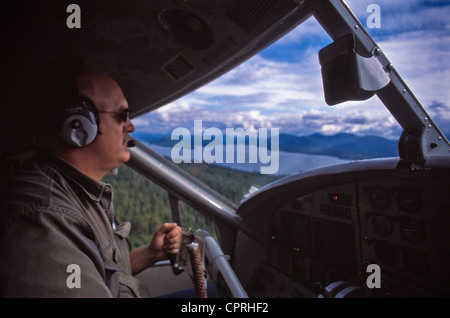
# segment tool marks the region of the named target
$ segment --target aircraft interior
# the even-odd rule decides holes
[[[450,143],[394,67],[343,0],[173,0],[93,1],[44,0],[31,2],[1,1],[1,53],[2,135],[0,156],[5,160],[13,150],[26,149],[30,144],[26,122],[22,120],[27,91],[48,60],[64,53],[82,57],[85,63],[104,70],[119,82],[131,106],[132,120],[156,110],[214,80],[247,60],[313,16],[334,41],[318,53],[317,62],[321,65],[325,101],[334,107],[343,101],[379,98],[404,131],[398,142],[398,157],[350,162],[297,173],[270,183],[249,196],[237,206],[139,141],[130,149],[131,159],[127,165],[165,190],[169,195],[173,220],[179,221],[178,205],[183,202],[213,220],[219,240],[198,233],[196,240],[202,243],[203,262],[209,281],[215,284],[223,297],[246,298],[449,297],[450,277],[447,272],[450,265],[448,228],[450,224]],[[192,286],[186,271],[176,276],[175,264],[184,261],[179,259],[160,264],[139,275],[150,282],[155,295]],[[81,28],[68,28],[68,5],[77,3],[82,10]],[[381,286],[369,286],[372,264],[377,265],[381,275]]]

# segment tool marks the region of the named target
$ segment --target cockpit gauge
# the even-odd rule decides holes
[[[397,195],[397,199],[399,210],[409,213],[413,213],[417,212],[420,208],[421,205],[420,192],[409,189],[403,189],[398,191]]]
[[[393,226],[392,222],[387,216],[380,214],[376,214],[372,219],[372,225],[375,233],[376,233],[383,236],[389,236],[393,231]]]
[[[389,207],[391,200],[389,193],[384,189],[380,188],[373,188],[369,190],[369,199],[371,204],[374,208],[383,209]]]
[[[425,230],[423,225],[421,222],[414,219],[407,217],[409,218],[404,218],[401,220],[399,225],[400,231],[402,238],[410,242],[417,243],[422,242],[425,238]]]

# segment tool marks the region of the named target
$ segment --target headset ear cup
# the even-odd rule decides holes
[[[59,130],[59,135],[63,142],[72,147],[80,148],[89,145],[96,137],[98,133],[98,113],[93,102],[87,97],[80,94],[71,97],[71,100],[66,101],[68,106],[64,111],[62,121],[62,125]]]
[[[79,115],[70,115],[64,122],[62,128],[59,133],[60,138],[68,145],[73,147],[80,148],[86,146],[92,142],[95,138],[97,134],[98,128],[97,124],[92,122],[87,118],[83,116]]]

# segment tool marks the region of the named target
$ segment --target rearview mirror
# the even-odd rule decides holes
[[[356,100],[364,100],[371,97],[380,89],[386,86],[391,81],[380,62],[374,56],[368,57],[364,57],[358,54],[355,50],[355,42],[354,35],[351,33],[336,41],[319,51],[319,60],[322,67],[322,77],[325,96],[325,100],[328,105],[333,105],[347,101]]]

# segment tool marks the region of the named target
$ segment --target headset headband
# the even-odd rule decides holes
[[[56,82],[59,91],[55,92],[56,96],[57,107],[61,110],[59,118],[57,122],[57,130],[60,137],[64,143],[72,147],[80,148],[86,146],[92,142],[98,134],[99,120],[98,111],[92,100],[78,91],[78,87],[76,81],[77,76],[80,75],[85,66],[84,62],[78,57],[66,56],[47,62],[47,69]]]

